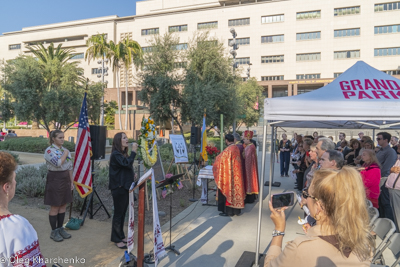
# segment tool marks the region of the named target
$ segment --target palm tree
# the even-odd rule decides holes
[[[119,84],[120,86],[119,76],[120,62],[121,64],[123,53],[122,55],[123,49],[123,44],[120,42],[116,44],[112,41],[110,41],[109,46],[110,44],[110,49],[112,52],[112,56],[111,60],[112,68],[113,72],[116,71],[117,79],[117,84],[118,110],[119,125],[119,129],[122,129],[121,114],[120,93],[120,89]]]
[[[128,128],[128,70],[132,64],[134,64],[137,70],[140,65],[141,67],[143,56],[143,52],[141,47],[137,41],[131,40],[129,37],[124,39],[119,43],[123,44],[121,46],[122,51],[121,52],[121,59],[124,64],[125,70],[125,105],[126,110],[125,117],[125,130],[129,129]]]
[[[107,41],[107,36],[104,32],[103,34],[99,34],[91,36],[87,41],[87,45],[88,47],[85,54],[85,60],[88,60],[88,64],[92,60],[101,58],[104,62],[105,59],[110,59],[112,55],[109,44]],[[104,126],[104,95],[102,96],[101,105],[101,113],[100,124]],[[103,95],[104,93],[104,86],[103,88]]]

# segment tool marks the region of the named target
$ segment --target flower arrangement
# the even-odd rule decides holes
[[[154,121],[150,117],[147,119],[143,117],[140,131],[141,133],[139,137],[138,143],[140,146],[138,150],[138,154],[143,160],[144,164],[147,169],[151,168],[157,161],[157,147],[155,143],[155,138],[157,134],[155,130],[155,126]]]
[[[214,146],[207,145],[206,147],[206,151],[209,158],[214,159],[215,159],[215,157],[221,152]]]
[[[169,194],[173,193],[173,188],[174,186],[179,189],[183,188],[183,185],[179,178],[177,181],[176,179],[172,185],[167,185],[162,188],[162,197],[164,198]],[[169,173],[165,175],[166,180],[167,179],[170,178],[174,175],[171,173]],[[162,180],[161,182],[163,182]]]

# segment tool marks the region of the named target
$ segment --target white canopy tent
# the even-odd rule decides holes
[[[267,127],[268,120],[272,128],[271,141],[271,156],[269,186],[269,195],[271,190],[274,163],[273,158],[274,144],[273,140],[276,127],[316,128],[345,129],[400,129],[400,80],[384,73],[374,68],[362,61],[358,62],[329,84],[317,90],[300,95],[278,98],[265,98],[264,103],[264,129],[262,149],[262,163],[260,179],[260,196],[258,230],[256,252],[258,256],[260,243],[261,227],[262,201],[264,182]],[[258,266],[258,257],[256,256],[255,266]]]

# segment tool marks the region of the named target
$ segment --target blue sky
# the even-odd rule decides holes
[[[110,1],[100,0],[69,0],[65,1],[55,0],[10,0],[8,1],[1,1],[0,30],[0,34],[7,32],[16,31],[20,30],[24,27],[34,26],[61,22],[113,15],[117,15],[121,17],[125,16],[136,15],[136,2],[140,0],[114,0]]]

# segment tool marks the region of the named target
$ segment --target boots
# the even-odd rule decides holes
[[[65,231],[63,227],[58,228],[59,231],[58,231],[61,236],[63,239],[67,239],[71,238],[71,235],[67,232]]]
[[[63,237],[60,235],[59,230],[60,229],[54,229],[56,230],[52,230],[50,237],[52,239],[56,242],[60,242],[63,241]]]

